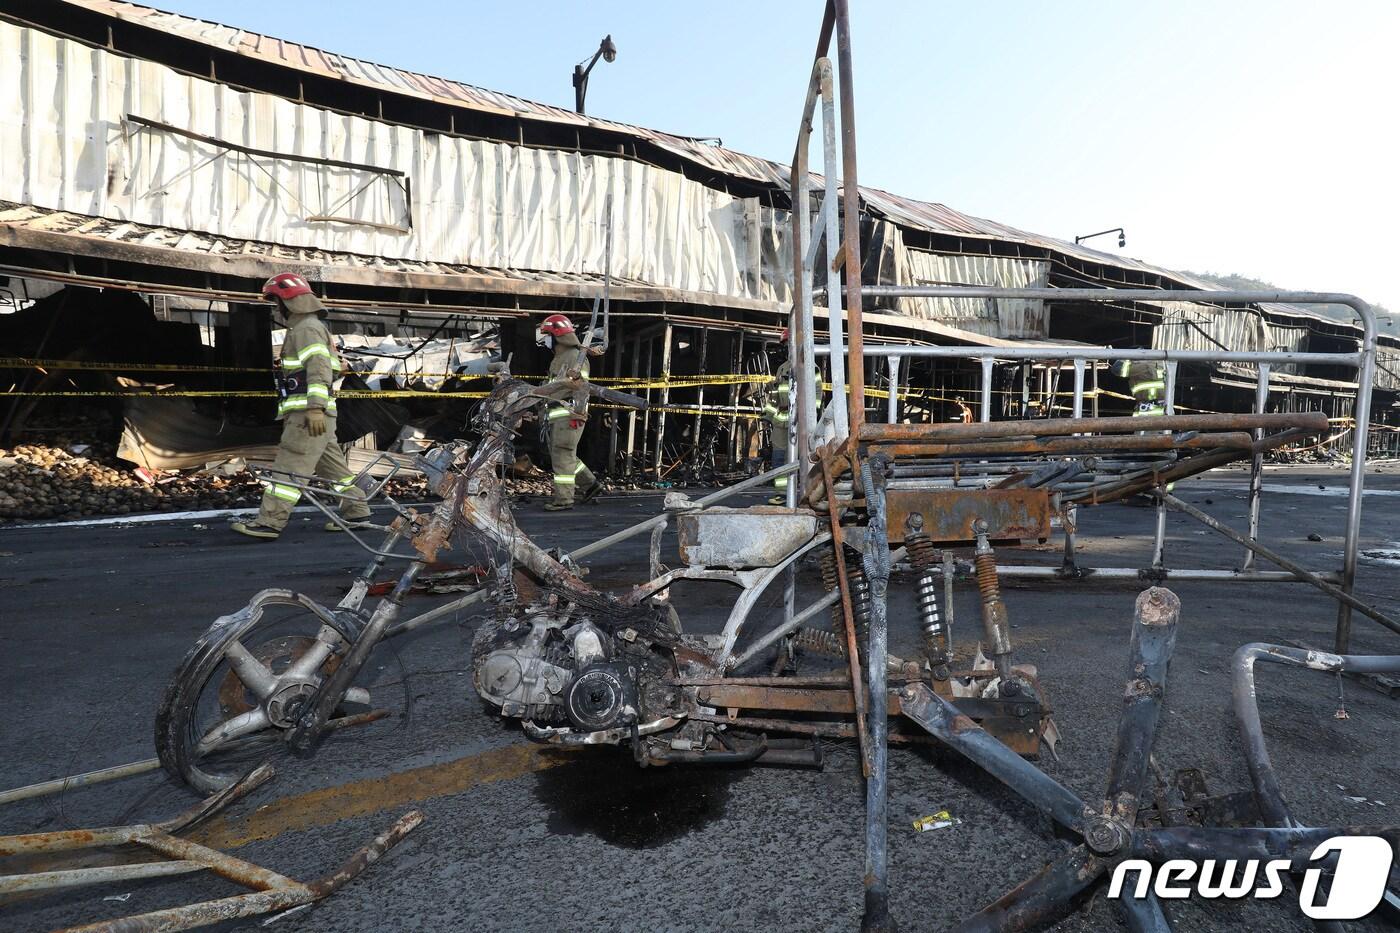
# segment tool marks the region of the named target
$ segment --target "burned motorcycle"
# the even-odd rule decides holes
[[[772,471],[698,500],[671,494],[666,513],[568,555],[543,549],[517,528],[506,496],[505,466],[513,461],[512,443],[524,415],[538,405],[577,397],[582,385],[566,380],[535,387],[502,371],[474,417],[479,441],[448,443],[415,461],[442,500],[425,514],[385,496],[383,479],[372,492],[396,513],[383,542],[375,546],[348,525],[347,532],[373,557],[333,608],[286,589],[264,589],[243,609],[217,620],[183,660],[161,704],[156,723],[157,750],[167,771],[205,793],[236,780],[249,744],[276,740],[305,751],[325,732],[372,718],[371,696],[354,682],[376,644],[489,600],[493,605],[473,637],[470,665],[478,694],[537,741],[563,745],[628,744],[639,762],[736,761],[818,764],[816,736],[858,736],[862,699],[858,663],[798,676],[740,678],[734,671],[777,647],[797,645],[807,656],[845,660],[869,612],[860,599],[835,611],[835,630],[802,625],[837,602],[842,573],[859,594],[863,573],[851,541],[861,529],[846,529],[839,568],[830,526],[809,509],[772,507],[728,508],[716,503],[794,469]],[[1051,721],[1032,669],[1012,666],[1001,597],[988,593],[991,656],[973,670],[950,672],[951,652],[933,591],[953,573],[911,517],[907,551],[918,580],[928,656],[891,664],[891,689],[925,682],[1021,752],[1034,755]],[[402,620],[403,604],[420,574],[462,537],[489,553],[489,583],[448,604]],[[652,572],[646,582],[618,594],[588,585],[577,562],[627,537],[652,532]],[[668,598],[670,586],[680,580],[724,582],[741,590],[719,634],[687,634]],[[753,620],[760,598],[808,556],[819,557],[829,593],[806,611]],[[376,573],[395,559],[408,562],[390,593],[368,612],[366,598]],[[311,477],[278,475],[331,517],[335,493]],[[663,530],[675,522],[683,565],[666,570],[658,555]],[[974,531],[986,561],[993,528]],[[589,386],[615,403],[637,404],[632,397]]]

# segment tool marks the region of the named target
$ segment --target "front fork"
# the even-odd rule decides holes
[[[298,752],[308,752],[316,743],[332,716],[375,648],[399,616],[404,598],[409,594],[418,575],[427,565],[427,560],[416,560],[406,569],[392,592],[379,603],[369,621],[354,639],[345,657],[307,702],[286,738],[288,745]],[[337,611],[356,615],[375,574],[385,563],[384,557],[377,554],[356,578],[350,590],[337,606]],[[401,530],[394,530],[380,551],[389,552],[402,536]]]

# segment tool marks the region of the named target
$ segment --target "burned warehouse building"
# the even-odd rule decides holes
[[[489,358],[513,357],[516,372],[542,372],[545,359],[531,339],[539,317],[556,312],[586,318],[606,290],[610,306],[609,352],[594,367],[594,379],[637,388],[653,405],[643,415],[597,407],[586,456],[620,481],[649,482],[739,473],[759,452],[760,389],[793,301],[790,168],[697,139],[652,131],[129,3],[106,0],[6,3],[0,30],[5,85],[0,192],[0,263],[11,313],[0,317],[16,397],[8,399],[4,433],[13,438],[40,413],[81,400],[55,393],[160,386],[180,399],[93,400],[129,426],[125,452],[153,467],[188,467],[260,442],[273,407],[266,390],[273,345],[256,287],[276,271],[304,274],[332,311],[331,328],[359,358],[352,388],[401,391],[346,400],[341,440],[382,449],[404,421],[460,420]],[[1071,410],[1070,366],[996,357],[995,350],[1044,344],[1177,349],[1336,350],[1358,339],[1350,317],[1279,304],[1228,305],[1201,301],[1116,303],[972,298],[875,298],[865,313],[871,343],[982,347],[993,362],[987,402],[997,417]],[[1210,289],[1188,276],[871,188],[859,190],[863,284]],[[976,362],[889,357],[872,373],[871,416],[916,422],[953,420],[984,407]],[[1354,373],[1280,365],[1268,374],[1268,411],[1325,411],[1344,437],[1355,391]],[[1234,364],[1186,364],[1174,376],[1179,410],[1229,411],[1255,396],[1257,372]],[[1127,386],[1101,363],[1089,367],[1083,388],[1091,411],[1110,415],[1132,408]],[[1383,337],[1376,378],[1376,421],[1393,422],[1400,342]],[[188,366],[185,370],[53,369],[52,361]],[[425,342],[434,352],[398,364],[384,360]],[[240,430],[214,438],[203,425],[228,423]],[[1377,430],[1372,444],[1387,450],[1395,435]],[[816,210],[822,180],[813,175],[811,210]],[[172,437],[174,414],[190,427]],[[17,360],[49,361],[43,371]]]

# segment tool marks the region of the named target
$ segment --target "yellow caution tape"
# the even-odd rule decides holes
[[[207,397],[212,398],[275,398],[279,394],[274,390],[192,390],[178,389],[153,391],[147,389],[130,391],[113,390],[99,391],[58,390],[54,391],[13,391],[0,393],[0,397],[53,397],[57,398],[80,397],[153,398]],[[336,398],[426,397],[431,398],[485,398],[489,392],[436,392],[424,390],[350,390],[337,391]]]
[[[8,357],[0,359],[0,369],[32,368],[37,369],[104,371],[197,372],[236,373],[271,373],[272,369],[176,364],[139,363],[134,364],[93,361],[65,360]]]
[[[132,372],[271,374],[273,369],[192,364],[129,363],[13,357],[0,357],[0,369],[21,369]],[[686,388],[746,384],[765,384],[774,381],[775,376],[763,374],[709,374],[672,378],[655,378],[632,376],[594,377],[593,382],[638,389]],[[434,378],[474,381],[494,378],[491,373],[403,372],[382,374],[356,373],[362,377],[375,375],[409,379]],[[542,381],[549,376],[512,374],[514,378]]]

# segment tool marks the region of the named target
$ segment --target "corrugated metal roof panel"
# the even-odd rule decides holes
[[[566,109],[451,80],[330,53],[317,48],[119,0],[61,0],[109,16],[130,21],[239,54],[369,87],[418,96],[457,106],[615,132],[647,140],[676,155],[723,174],[784,188],[789,184],[790,170],[788,166],[682,136],[580,114]],[[1185,284],[1202,285],[1159,267],[964,214],[943,204],[915,200],[862,185],[862,198],[872,210],[899,222],[934,233],[961,235],[1017,242],[1052,249],[1081,260],[1165,275]],[[821,177],[812,175],[813,189],[820,190]]]
[[[238,54],[356,84],[483,111],[576,126],[586,126],[637,137],[715,172],[786,189],[791,172],[788,166],[682,136],[579,114],[570,110],[455,81],[327,52],[318,48],[120,0],[60,0],[68,4],[152,28]],[[968,215],[942,204],[911,199],[862,185],[861,197],[870,210],[895,222],[928,232],[1023,243],[1087,262],[1156,275],[1188,287],[1211,291],[1215,286],[1180,272]],[[1273,313],[1338,323],[1338,316],[1285,305],[1266,305]],[[820,189],[820,179],[813,175],[813,190]]]

